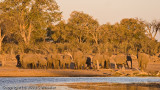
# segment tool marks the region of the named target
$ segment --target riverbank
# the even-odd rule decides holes
[[[67,88],[67,90],[70,89],[75,90],[73,89],[78,90],[76,89],[85,90],[83,89],[88,90],[118,90],[116,89],[121,90],[144,90],[142,89],[147,90],[159,90],[160,88],[160,83],[125,83],[127,84],[119,83],[106,83],[108,82],[100,83],[92,83],[88,82],[90,83],[68,83],[52,84],[40,84],[32,85],[30,86],[45,87],[56,87],[54,88],[58,90],[58,88],[63,89]]]
[[[13,68],[15,69],[2,68],[4,69],[0,68],[0,77],[104,77],[108,75],[103,74],[103,72],[91,70],[79,70],[63,69],[64,70],[60,69],[19,69]]]
[[[92,69],[84,70],[65,69],[23,69],[16,67],[16,61],[7,61],[3,67],[0,67],[0,77],[123,77],[125,76],[129,77],[144,76],[149,76],[160,77],[160,62],[153,62],[149,63],[145,72],[142,72],[137,69],[138,67],[138,63],[134,61],[133,64],[133,69],[124,69],[126,70],[120,69],[102,69],[96,70]]]
[[[116,69],[105,69],[95,70],[91,69],[85,70],[81,70],[65,69],[26,69],[12,68],[4,67],[0,67],[0,77],[120,77],[118,76],[122,77],[125,76],[129,77],[142,76],[155,76],[159,77],[160,75],[156,74],[153,75],[149,73],[145,72],[141,72],[135,69],[128,69],[124,70],[120,69],[114,70]]]

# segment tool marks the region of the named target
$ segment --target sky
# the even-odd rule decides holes
[[[112,24],[117,23],[115,22],[119,22],[124,18],[139,18],[146,21],[150,22],[153,20],[160,20],[160,0],[56,0],[57,3],[60,7],[61,12],[62,10],[63,19],[67,21],[70,16],[71,12],[74,11],[83,11],[83,12],[88,14],[91,16],[93,16],[93,18],[98,20],[101,25],[104,24],[108,23],[108,22]],[[160,42],[160,33],[158,33],[156,37]]]

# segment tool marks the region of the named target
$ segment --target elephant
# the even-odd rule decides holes
[[[112,57],[111,57],[114,61],[116,70],[118,67],[119,66],[121,65],[123,67],[125,67],[126,64],[129,69],[128,61],[130,61],[131,63],[131,67],[132,69],[132,60],[131,56],[127,55],[127,56],[124,54],[120,54],[116,55],[112,55]],[[117,66],[117,65],[118,65],[118,66]]]
[[[104,59],[104,68],[107,69],[111,68],[110,61],[110,57],[107,55],[103,55]]]
[[[21,67],[20,56],[21,55],[16,55],[17,63],[16,67]]]
[[[87,56],[86,58],[86,62],[85,60],[86,64],[85,62],[86,66],[89,67],[91,70],[93,66],[92,67],[93,63],[92,65],[92,60],[91,56]]]
[[[126,63],[129,69],[128,61],[130,61],[131,65],[131,70],[132,68],[132,57],[130,55],[127,55],[126,59],[127,57]]]
[[[38,57],[34,54],[25,54],[20,56],[20,60],[22,68],[26,69],[27,68],[31,68],[31,69],[35,68],[33,69],[37,68],[38,62]]]
[[[54,66],[54,62],[55,56],[52,54],[48,54],[47,57],[47,68],[52,68],[53,70]]]
[[[147,68],[148,62],[149,64],[150,59],[149,55],[145,53],[138,52],[137,54],[138,64],[141,71],[143,71]]]
[[[43,69],[47,68],[47,58],[43,55],[36,55],[38,60],[38,66],[37,67],[41,69]]]
[[[73,62],[73,59],[71,54],[69,53],[64,53],[63,56],[62,60],[60,60],[61,62],[60,67],[61,65],[63,69],[67,69],[66,68],[70,69],[71,62]]]
[[[105,68],[104,67],[105,58],[104,55],[101,54],[97,54],[93,56],[93,65],[97,65],[97,69],[99,69],[99,63],[101,66],[101,68]],[[94,66],[94,68],[95,68],[95,67]]]
[[[0,66],[2,66],[3,68],[5,61],[5,56],[4,55],[0,55]]]
[[[47,57],[47,68],[53,68],[51,69],[55,68],[53,69],[59,69],[59,68],[64,66],[62,66],[63,56],[60,54],[55,53],[53,54],[48,54]]]
[[[47,61],[45,56],[40,54],[21,54],[23,55],[18,55],[16,56],[17,62],[17,67],[21,67],[25,69],[29,68],[33,69],[42,68],[46,68],[47,66]]]
[[[84,55],[83,52],[79,51],[75,51],[77,52],[73,52],[72,57],[73,55],[73,60],[75,64],[75,69],[82,69],[83,66],[84,70],[86,65],[86,60]]]
[[[63,54],[57,54],[57,58],[56,56],[57,59],[55,61],[56,66],[59,68],[63,68],[64,64],[63,66]]]

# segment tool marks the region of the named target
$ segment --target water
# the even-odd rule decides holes
[[[100,82],[117,83],[124,83],[122,84],[131,83],[156,83],[156,82],[160,83],[160,78],[158,77],[3,77],[5,78],[0,78],[0,90],[3,90],[5,86],[6,87],[17,86],[21,86],[33,84],[48,84],[53,83],[51,84],[62,83],[69,83],[86,82]]]

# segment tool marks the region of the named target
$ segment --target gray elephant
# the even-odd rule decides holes
[[[127,55],[126,58],[127,59],[126,62],[128,68],[129,68],[128,61],[131,63],[131,70],[132,68],[132,59],[131,55]]]
[[[109,55],[103,55],[104,59],[104,68],[107,69],[111,68],[110,62],[110,58]]]
[[[60,69],[58,68],[62,67],[62,63],[63,59],[62,61],[62,55],[57,53],[52,53],[54,54],[48,54],[47,57],[47,68],[51,68],[54,69],[52,68],[56,69]]]
[[[41,69],[46,69],[47,67],[47,58],[43,55],[36,55],[38,60],[38,66],[37,67]]]
[[[119,55],[116,55],[114,59],[115,63],[115,67],[117,70],[118,66],[116,65],[122,65],[124,67],[126,63],[126,55],[122,54],[117,54]]]
[[[3,67],[5,63],[5,56],[4,55],[0,55],[0,66],[2,66]]]
[[[21,55],[20,58],[22,68],[26,68],[24,69],[29,68],[33,69],[37,68],[38,62],[38,57],[34,54],[23,54],[25,55]]]
[[[84,52],[78,51],[74,52],[73,51],[72,57],[73,55],[73,60],[75,64],[75,69],[83,69],[81,68],[85,69],[86,65],[86,59],[83,53]]]
[[[105,58],[104,55],[100,54],[97,54],[93,56],[93,65],[97,65],[97,69],[99,69],[99,63],[101,66],[101,68],[105,68],[104,67]],[[96,68],[95,66],[94,68]]]
[[[146,69],[148,64],[150,60],[150,58],[148,54],[144,53],[137,52],[139,53],[137,53],[138,63],[139,67],[141,70],[142,71]]]
[[[119,68],[118,66],[122,67],[120,68],[124,67],[125,68],[127,64],[128,69],[129,68],[128,61],[130,61],[131,63],[131,67],[132,69],[132,59],[130,55],[120,54],[117,55],[112,55],[111,59],[113,59],[115,64],[115,67],[116,69]]]
[[[63,57],[61,61],[61,64],[60,64],[64,70],[65,69],[67,69],[65,68],[70,69],[71,62],[73,62],[73,59],[71,54],[69,53],[65,53],[64,52]]]

